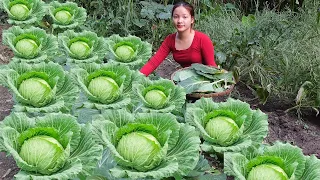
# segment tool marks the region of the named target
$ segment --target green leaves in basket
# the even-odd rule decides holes
[[[186,91],[187,94],[189,94],[193,92],[198,92],[196,91],[200,88],[198,87],[203,87],[205,85],[210,83],[210,80],[204,77],[200,76],[196,74],[197,75],[191,76],[179,82],[178,80],[178,85],[182,86]]]
[[[201,64],[196,63],[191,65],[191,67],[183,69],[178,71],[173,75],[172,79],[176,84],[181,86],[185,89],[187,94],[196,93],[215,93],[222,92],[230,88],[235,82],[233,77],[233,73],[220,68],[208,66]]]

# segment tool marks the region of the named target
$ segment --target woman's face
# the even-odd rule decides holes
[[[174,25],[178,32],[183,32],[187,30],[191,30],[189,29],[192,28],[192,26],[191,26],[194,21],[194,17],[192,17],[190,13],[187,9],[182,6],[180,6],[176,8],[173,13],[173,17],[172,17]]]

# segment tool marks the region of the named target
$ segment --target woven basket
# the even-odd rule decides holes
[[[235,85],[234,84],[229,88],[222,92],[208,93],[201,93],[199,92],[195,93],[187,94],[187,97],[192,98],[199,98],[203,97],[207,98],[214,97],[219,97],[229,95],[232,91]],[[179,69],[172,73],[171,77],[171,81],[174,82],[173,79],[173,78],[177,72],[190,68],[191,67],[187,67]]]

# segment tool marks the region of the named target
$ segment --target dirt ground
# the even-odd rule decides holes
[[[303,121],[299,120],[295,114],[291,114],[285,113],[286,107],[282,106],[281,103],[276,100],[272,100],[264,105],[260,105],[254,98],[253,94],[242,84],[238,84],[233,91],[231,96],[247,102],[251,105],[252,108],[259,108],[269,116],[269,133],[264,142],[271,143],[277,140],[285,142],[289,142],[300,147],[306,155],[314,154],[320,159],[320,117],[313,116],[303,117]],[[10,157],[6,157],[5,153],[0,152],[0,180],[8,180],[13,178],[13,177],[19,170],[15,164],[14,160]],[[12,97],[6,88],[0,86],[0,121],[4,119],[8,115],[9,115],[13,105]],[[155,72],[160,76],[166,78],[170,78],[170,76],[175,70],[179,68],[179,65],[167,58]],[[0,65],[8,63],[13,55],[10,49],[2,45],[2,37],[0,39]],[[2,35],[2,30],[8,28],[8,26],[0,26],[0,34]]]
[[[15,163],[15,161],[10,157],[6,157],[6,155],[4,152],[0,152],[0,180],[8,180],[13,178],[13,177],[19,170]],[[4,119],[5,117],[9,115],[13,105],[12,97],[10,93],[8,92],[7,88],[0,86],[0,121]],[[2,30],[8,28],[8,26],[0,26],[0,35],[1,33],[0,42],[0,65],[9,63],[10,59],[13,55],[12,51],[2,44]]]

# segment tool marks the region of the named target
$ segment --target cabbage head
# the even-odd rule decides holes
[[[0,1],[0,8],[4,10],[8,15],[9,19],[7,20],[9,24],[18,25],[31,25],[41,21],[43,18],[46,12],[46,7],[44,2],[40,0],[4,0]]]
[[[273,179],[274,180],[287,180],[291,179],[304,180],[312,180],[320,178],[320,160],[315,157],[314,155],[310,156],[304,156],[302,150],[298,147],[292,145],[288,143],[277,142],[273,145],[255,146],[249,147],[249,148],[235,153],[229,152],[225,153],[224,160],[224,172],[231,176],[235,176],[236,179],[247,180]]]
[[[173,82],[169,80],[163,79],[152,81],[147,78],[143,78],[133,84],[134,93],[132,96],[133,102],[137,108],[143,112],[167,112],[180,111],[183,106],[185,102],[186,96],[184,89],[178,86],[175,86]]]
[[[77,33],[72,30],[69,30],[59,34],[58,39],[60,45],[60,49],[64,52],[67,57],[67,62],[76,64],[79,63],[89,63],[94,62],[101,63],[106,54],[107,50],[107,47],[106,42],[103,37],[98,37],[96,33],[88,31],[84,31],[79,33]]]
[[[157,107],[161,106],[160,107],[164,105],[165,104],[167,99],[167,95],[162,91],[160,90],[154,89],[152,90],[151,90],[147,92],[146,91],[145,98],[146,102],[147,102],[153,107]]]
[[[73,17],[71,13],[69,11],[61,9],[62,10],[56,10],[55,17],[55,18],[59,23],[64,24],[68,24],[72,22]]]
[[[103,103],[107,103],[110,99],[117,98],[120,96],[119,86],[113,78],[106,76],[102,75],[94,78],[89,82],[88,89],[91,94],[95,96]]]
[[[0,78],[0,84],[1,84],[9,88],[14,96],[15,105],[14,106],[15,111],[32,112],[57,112],[61,111],[66,112],[70,111],[72,106],[78,95],[79,91],[76,85],[73,81],[68,73],[64,71],[60,65],[52,62],[46,63],[45,62],[37,64],[17,63],[11,63],[3,68],[0,73],[0,76],[6,78]]]
[[[85,22],[87,15],[86,10],[83,8],[78,6],[76,3],[67,1],[68,2],[61,3],[57,1],[52,1],[49,5],[49,14],[53,20],[53,24],[52,25],[53,29],[59,28],[62,29],[72,29],[77,27],[81,25]]]
[[[167,113],[138,113],[134,115],[123,109],[121,110],[106,110],[103,114],[94,117],[93,125],[95,134],[99,136],[98,142],[110,150],[110,155],[104,156],[103,159],[108,158],[113,159],[114,164],[109,164],[108,172],[101,176],[110,179],[120,178],[137,179],[142,179],[147,178],[162,179],[168,177],[186,176],[197,165],[199,158],[199,148],[200,140],[198,134],[192,126],[178,123],[174,115]]]
[[[251,110],[249,104],[244,102],[230,98],[225,102],[217,103],[208,98],[202,98],[193,104],[188,104],[187,106],[185,118],[186,122],[196,127],[200,132],[204,142],[201,146],[202,150],[208,152],[213,153],[217,152],[222,153],[230,151],[235,152],[239,151],[250,146],[254,143],[261,143],[263,139],[267,136],[268,126],[267,115],[259,110]]]
[[[241,135],[238,133],[240,129],[238,125],[236,124],[234,120],[228,117],[224,116],[217,116],[209,120],[205,127],[206,132],[211,136],[209,137],[211,137],[216,139],[218,144],[221,145],[227,145],[232,144],[239,139],[239,135]]]
[[[4,146],[4,151],[11,154],[20,170],[15,176],[16,179],[70,179],[85,176],[90,176],[96,164],[102,153],[102,146],[96,144],[94,139],[98,138],[92,133],[92,128],[91,124],[83,125],[78,124],[77,119],[70,115],[59,113],[55,113],[47,114],[41,117],[30,118],[24,113],[17,113],[15,112],[5,118],[0,124],[2,130],[0,133],[0,141],[2,141]]]
[[[266,163],[266,164],[259,165],[255,167],[252,168],[249,173],[247,179],[250,180],[268,179],[279,180],[289,180],[288,176],[287,175],[282,168],[276,165]]]
[[[108,46],[108,51],[107,56],[108,62],[123,64],[128,66],[132,69],[137,69],[139,68],[148,61],[151,56],[152,50],[152,45],[148,43],[143,41],[138,37],[134,36],[120,37],[119,35],[115,34],[109,37],[108,37],[106,41]]]
[[[76,41],[72,43],[69,48],[72,53],[73,54],[79,57],[80,58],[85,58],[90,55],[91,48],[90,47],[87,42],[81,41]]]
[[[18,3],[13,5],[10,8],[10,12],[13,16],[14,17],[18,20],[25,20],[29,15],[30,10],[29,9],[25,4]]]
[[[30,104],[35,107],[40,107],[47,104],[48,103],[53,99],[54,95],[54,93],[52,93],[52,89],[50,85],[49,85],[47,81],[49,81],[48,76],[43,76],[47,80],[45,80],[36,76],[41,76],[40,73],[33,73],[35,77],[27,78],[29,79],[24,79],[19,86],[18,90],[21,95],[21,96],[30,101]]]
[[[79,64],[70,70],[71,72],[81,88],[87,98],[83,101],[83,105],[85,108],[96,109],[114,109],[125,108],[131,101],[130,96],[131,92],[132,76],[133,72],[129,70],[126,66],[113,64],[104,64],[102,65],[94,63],[88,64]]]
[[[161,152],[161,145],[158,141],[152,134],[141,131],[135,131],[122,136],[118,143],[117,147],[116,148],[118,153],[125,159],[135,164],[136,169],[142,171],[146,170],[145,169],[140,167],[151,165],[153,158],[157,157]],[[132,144],[133,143],[136,145],[132,146]]]
[[[13,57],[12,62],[24,62],[37,63],[49,61],[53,59],[57,55],[58,49],[58,43],[55,36],[46,34],[45,30],[39,28],[33,27],[23,29],[18,26],[14,26],[3,32],[3,43],[11,48],[15,56]]]
[[[17,42],[15,46],[16,50],[24,56],[26,57],[30,57],[33,58],[38,55],[38,44],[32,39],[24,38],[26,39],[22,39]]]
[[[19,155],[26,163],[32,166],[35,166],[38,170],[36,171],[42,174],[51,174],[51,172],[47,170],[49,169],[54,169],[56,165],[57,166],[61,166],[63,165],[62,160],[64,160],[68,158],[69,154],[65,153],[62,145],[56,139],[46,135],[38,135],[24,141],[21,147]]]
[[[118,59],[124,62],[130,62],[135,53],[134,47],[132,44],[131,46],[127,45],[119,45],[119,46],[114,49],[116,49],[115,51],[116,55],[120,58]]]

